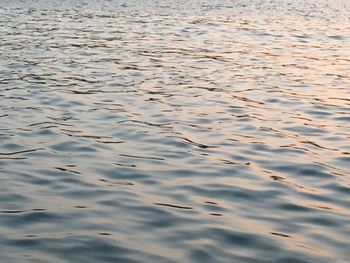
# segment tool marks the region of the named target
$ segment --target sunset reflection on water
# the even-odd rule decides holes
[[[193,1],[188,2],[118,1],[72,1],[48,2],[41,0],[16,3],[5,1],[0,5],[0,209],[0,252],[5,262],[186,262],[309,263],[348,263],[350,226],[349,180],[350,146],[350,27],[347,3],[340,1],[248,1]]]

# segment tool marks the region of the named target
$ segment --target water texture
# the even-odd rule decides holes
[[[0,1],[0,246],[1,262],[166,262],[323,263],[346,263],[350,261],[350,7],[349,1],[257,1],[89,1],[29,1]]]

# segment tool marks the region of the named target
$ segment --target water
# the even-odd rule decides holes
[[[350,157],[350,5],[348,1],[276,1],[140,1],[40,1],[1,1],[0,6],[0,248],[1,262],[228,262],[263,263],[350,262],[350,181],[349,177]]]

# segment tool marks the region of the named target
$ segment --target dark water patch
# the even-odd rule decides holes
[[[275,232],[270,232],[271,235],[274,235],[287,238],[290,238],[291,236],[286,234]]]
[[[68,172],[77,174],[81,174],[82,173],[71,169],[67,169],[62,167],[55,167],[55,169],[65,172]]]
[[[8,156],[9,155],[25,154],[26,153],[35,152],[41,150],[46,150],[43,148],[38,148],[36,149],[32,149],[20,151],[10,152],[4,153],[0,153],[0,155]]]
[[[119,154],[120,156],[125,157],[140,159],[158,160],[161,161],[165,160],[164,158],[149,156],[139,156],[133,155],[123,154]]]
[[[173,208],[182,209],[189,210],[193,209],[192,207],[182,206],[170,204],[162,203],[155,203],[155,205],[168,207]]]
[[[107,183],[110,186],[117,185],[115,186],[119,185],[130,186],[134,185],[133,183],[124,181],[115,181],[103,179],[98,179],[102,182],[103,182]]]

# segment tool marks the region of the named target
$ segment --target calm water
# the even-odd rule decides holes
[[[180,262],[309,263],[350,263],[350,2],[346,0],[262,1],[121,1],[28,1],[0,1],[0,246],[1,262]]]

